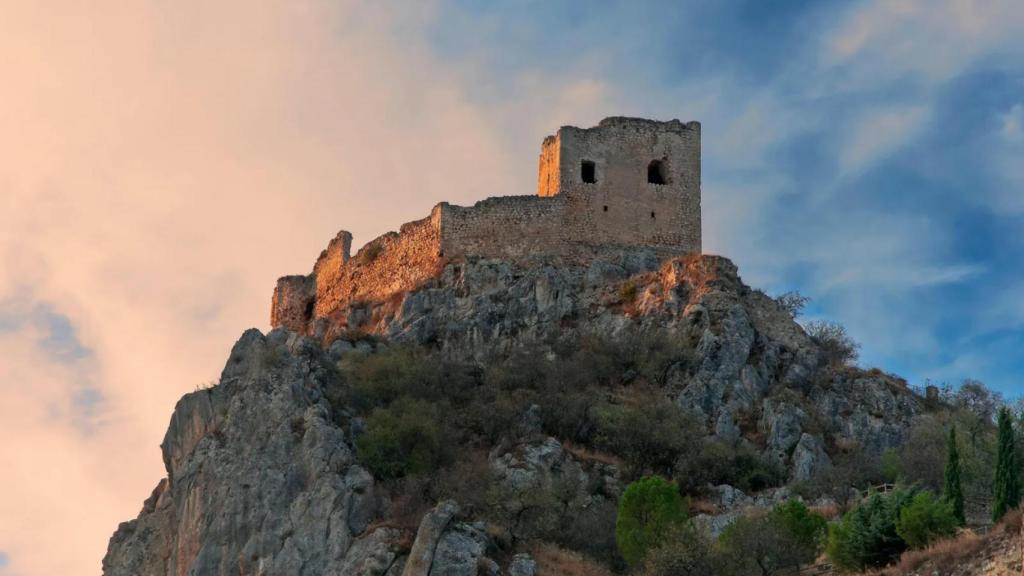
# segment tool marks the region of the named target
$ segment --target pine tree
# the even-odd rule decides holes
[[[965,524],[964,497],[962,489],[960,461],[957,444],[956,429],[954,425],[950,431],[947,452],[947,459],[944,472],[944,482],[943,499],[951,505],[954,516],[961,526]]]
[[[993,521],[999,521],[1006,513],[1019,505],[1021,495],[1020,472],[1016,457],[1015,441],[1011,415],[1008,409],[1004,407],[1000,410],[998,418],[998,432],[997,459],[994,483],[993,506]]]

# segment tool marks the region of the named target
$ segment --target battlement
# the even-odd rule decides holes
[[[352,236],[343,230],[320,256],[310,276],[290,276],[280,279],[273,298],[271,324],[312,334],[316,319],[334,318],[333,325],[349,325],[353,304],[384,301],[427,284],[450,261],[468,257],[499,258],[522,264],[540,258],[555,258],[568,265],[585,265],[597,259],[620,260],[627,251],[644,250],[662,258],[701,252],[700,169],[700,124],[610,116],[591,128],[563,127],[543,141],[539,162],[537,195],[492,197],[467,207],[440,202],[427,218],[402,225],[400,233],[390,232],[366,244],[354,258],[350,255]]]

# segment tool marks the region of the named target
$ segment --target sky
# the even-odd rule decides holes
[[[97,575],[107,541],[119,522],[133,518],[163,473],[158,447],[177,398],[217,378],[232,344],[248,326],[268,330],[270,298],[276,276],[309,272],[316,256],[340,228],[354,232],[356,246],[425,214],[439,201],[467,204],[489,196],[535,193],[539,142],[562,125],[591,126],[607,115],[625,115],[702,122],[704,251],[731,257],[747,283],[773,294],[795,289],[812,298],[807,317],[839,321],[862,345],[862,364],[901,374],[916,385],[976,378],[1012,397],[1024,394],[1024,233],[1024,5],[1018,0],[948,0],[593,2],[354,1],[82,2],[0,0],[0,404],[0,576]]]

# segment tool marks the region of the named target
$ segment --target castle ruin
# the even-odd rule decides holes
[[[661,259],[701,251],[700,128],[699,122],[662,121],[610,116],[591,129],[564,126],[543,141],[539,163],[537,195],[492,197],[468,207],[439,203],[427,218],[402,225],[399,233],[390,232],[366,244],[355,256],[351,255],[352,235],[342,230],[316,261],[312,275],[281,277],[273,295],[271,325],[311,334],[315,320],[345,314],[355,303],[382,302],[419,287],[439,274],[447,263],[470,257],[497,258],[523,264],[539,259],[555,259],[568,265],[585,265],[600,258],[614,261],[630,251],[645,250]]]

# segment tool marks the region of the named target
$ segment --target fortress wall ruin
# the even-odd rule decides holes
[[[509,196],[491,198],[478,202],[469,208],[442,203],[436,209],[441,213],[442,251],[447,258],[470,255],[494,258],[519,259],[533,255],[556,254],[564,250],[564,233],[562,227],[566,207],[565,198],[543,198],[536,196]]]
[[[314,317],[325,316],[352,302],[371,301],[381,301],[395,294],[416,288],[439,272],[440,266],[441,236],[439,214],[436,210],[426,218],[403,225],[398,233],[390,232],[375,239],[365,245],[353,256],[343,255],[339,258],[329,249],[322,254],[314,269],[317,289]]]
[[[535,258],[554,256],[564,263],[585,265],[596,259],[621,260],[629,251],[644,250],[663,258],[701,251],[700,164],[700,123],[615,117],[602,120],[597,127],[584,129],[566,126],[544,139],[539,161],[537,195],[493,197],[465,207],[442,203],[434,207],[429,217],[409,223],[366,244],[355,256],[350,255],[352,235],[341,231],[320,256],[311,275],[280,278],[273,297],[271,324],[306,333],[316,332],[315,320],[331,317],[334,326],[347,326],[348,318],[338,318],[357,303],[383,303],[402,293],[421,287],[438,275],[447,261],[470,256],[506,259],[520,264]]]

